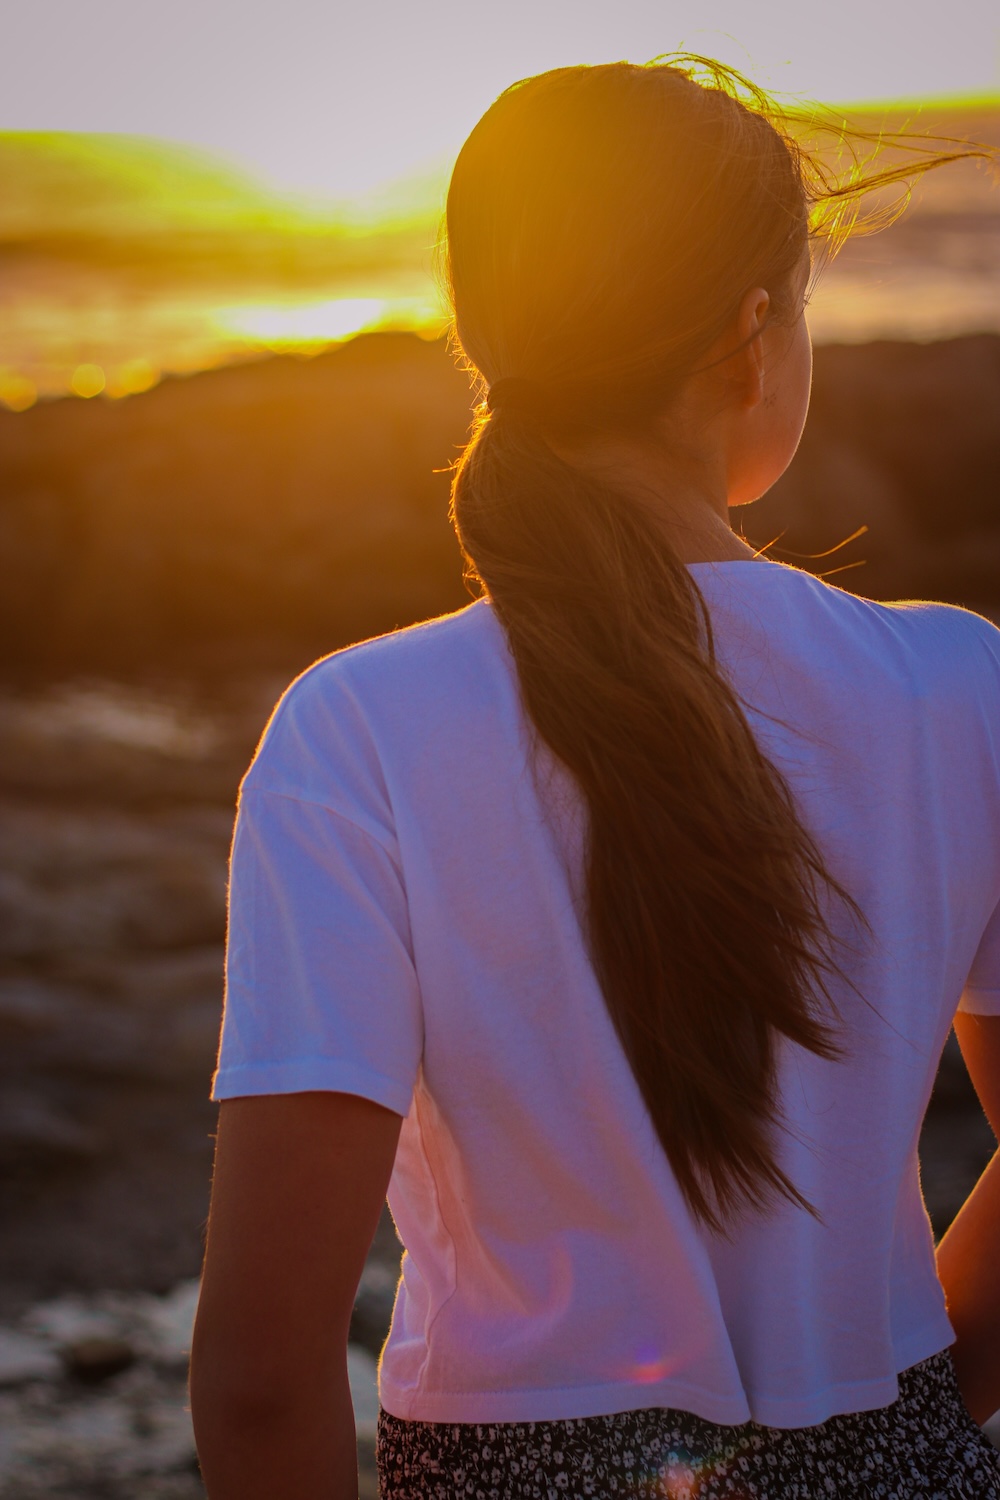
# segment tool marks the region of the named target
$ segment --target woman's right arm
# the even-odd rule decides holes
[[[385,1197],[401,1125],[400,1116],[364,1098],[334,1092],[304,1093],[230,1099],[221,1105],[205,1264],[191,1359],[191,1404],[201,1468],[210,1500],[357,1500],[357,1449],[346,1362],[349,1321],[359,1279]]]
[[[961,1393],[974,1419],[982,1424],[1000,1409],[1000,1150],[994,1156],[938,1247],[937,1264],[956,1338],[952,1351]],[[955,1029],[968,1070],[994,1134],[1000,1139],[1000,1016],[978,1016],[959,1012],[955,1019]]]

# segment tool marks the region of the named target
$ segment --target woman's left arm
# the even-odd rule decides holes
[[[402,1121],[399,1115],[363,1098],[343,1093],[314,1092],[232,1099],[221,1104],[205,1264],[191,1360],[191,1401],[198,1451],[209,1500],[357,1500],[356,1440],[346,1363],[348,1328],[357,1287],[388,1185]]]

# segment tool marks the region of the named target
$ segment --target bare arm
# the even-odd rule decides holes
[[[953,1355],[962,1395],[973,1417],[982,1424],[1000,1409],[1000,1153],[996,1153],[938,1247],[937,1263],[956,1337]],[[1000,1137],[1000,1016],[980,1017],[958,1013],[954,1025],[967,1067],[994,1134]]]
[[[221,1105],[206,1258],[191,1361],[191,1403],[200,1462],[210,1500],[357,1500],[356,1440],[346,1365],[347,1336],[354,1297],[389,1181],[401,1124],[400,1116],[355,1095],[316,1092],[230,1100]]]

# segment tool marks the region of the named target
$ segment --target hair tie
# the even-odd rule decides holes
[[[491,414],[500,411],[525,416],[534,416],[538,414],[539,398],[539,387],[535,381],[522,377],[511,376],[500,378],[489,387],[486,398],[486,407]]]

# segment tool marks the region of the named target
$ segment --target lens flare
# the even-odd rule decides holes
[[[626,1371],[626,1378],[634,1384],[647,1385],[665,1380],[675,1373],[683,1359],[676,1350],[671,1354],[664,1351],[660,1345],[649,1342],[635,1348],[633,1362]]]
[[[740,1457],[751,1447],[748,1439],[705,1454],[692,1453],[684,1444],[671,1447],[663,1460],[647,1467],[633,1488],[628,1491],[629,1500],[638,1500],[639,1496],[656,1495],[661,1500],[702,1500],[713,1492],[713,1481],[724,1480],[726,1500],[749,1500],[748,1490],[740,1477],[740,1469],[749,1467]]]

